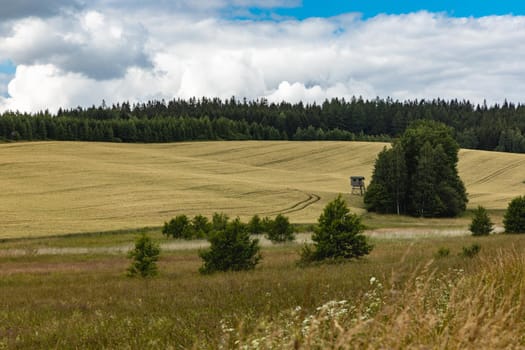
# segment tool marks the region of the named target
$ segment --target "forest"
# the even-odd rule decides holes
[[[44,111],[32,114],[10,111],[0,114],[0,140],[65,140],[151,143],[202,140],[333,140],[390,141],[400,136],[411,123],[417,120],[434,120],[445,124],[453,129],[453,136],[462,148],[519,153],[525,153],[525,105],[508,103],[489,105],[485,104],[475,105],[468,101],[448,100],[416,100],[402,101],[378,98],[370,100],[355,97],[349,100],[334,98],[321,104],[287,103],[269,103],[266,99],[250,100],[233,98],[225,100],[214,98],[199,98],[164,100],[132,104],[125,102],[108,106],[103,100],[101,105],[86,108],[60,109],[55,114]]]

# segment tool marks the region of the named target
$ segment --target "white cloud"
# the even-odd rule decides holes
[[[266,97],[271,102],[277,102],[286,101],[294,103],[302,102],[307,103],[320,102],[334,97],[343,98],[349,100],[354,96],[362,96],[371,97],[376,96],[373,87],[362,82],[352,81],[346,83],[338,83],[324,88],[318,85],[307,87],[303,84],[298,82],[291,84],[289,82],[285,81],[280,83],[277,89]]]
[[[13,75],[11,74],[1,73],[0,71],[0,98],[7,95],[7,86],[9,82],[13,77]]]
[[[168,11],[153,13],[150,8],[127,12],[125,20],[117,15],[120,1],[113,1],[113,8],[98,8],[84,11],[71,18],[27,19],[16,22],[10,34],[0,38],[0,51],[19,66],[9,86],[10,98],[0,101],[0,110],[11,108],[30,110],[97,104],[103,99],[110,103],[124,100],[143,101],[152,98],[166,98],[200,96],[267,98],[272,101],[286,100],[290,101],[321,102],[326,98],[360,96],[367,98],[391,96],[395,99],[433,98],[453,98],[492,102],[501,101],[505,98],[517,102],[525,102],[521,92],[525,90],[525,17],[450,18],[445,15],[422,12],[405,15],[382,15],[365,21],[355,14],[325,19],[270,21],[245,21],[222,19],[212,16],[196,17],[183,11]],[[211,5],[220,8],[226,3],[247,4],[237,1],[215,0]],[[188,6],[197,2],[175,1],[171,5]],[[286,2],[277,1],[282,7]]]
[[[52,64],[66,71],[80,73],[92,78],[101,80],[123,76],[129,66],[147,67],[151,64],[144,48],[147,37],[147,33],[143,27],[123,21],[108,18],[98,11],[90,11],[71,17],[65,17],[49,19],[29,18],[21,20],[15,23],[10,35],[0,39],[0,51],[16,64],[29,65],[39,65]]]

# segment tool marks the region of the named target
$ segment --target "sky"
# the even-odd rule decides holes
[[[525,103],[525,17],[525,2],[521,1],[378,0],[209,0],[205,1],[183,0],[0,0],[0,111],[13,110],[32,112],[96,105],[128,101],[132,103],[164,99],[199,97],[266,99],[273,103],[282,101],[316,103],[335,97],[348,99],[353,96],[391,98],[398,100],[417,99],[467,99],[475,103],[502,103],[505,99],[517,103]]]

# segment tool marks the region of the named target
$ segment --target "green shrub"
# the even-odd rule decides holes
[[[157,275],[158,272],[156,264],[159,258],[160,250],[159,244],[154,243],[147,235],[143,234],[135,241],[135,248],[128,253],[129,258],[133,259],[131,266],[128,269],[128,276],[140,275],[142,277],[148,277]]]
[[[229,218],[226,214],[222,213],[214,213],[212,217],[212,230],[215,231],[220,231],[225,230],[228,223]]]
[[[289,221],[288,217],[280,214],[271,222],[270,228],[269,226],[267,233],[267,238],[274,243],[280,243],[288,241],[294,241],[295,237],[293,228]]]
[[[204,238],[208,237],[213,227],[211,223],[209,222],[207,218],[199,214],[194,217],[191,222],[193,234],[195,238]]]
[[[435,255],[436,258],[441,258],[448,257],[450,254],[450,249],[444,247],[440,247],[442,248],[439,248]]]
[[[491,221],[486,209],[479,205],[475,212],[470,226],[469,225],[469,229],[474,236],[488,235],[492,232],[493,228],[493,224]]]
[[[273,224],[273,220],[272,219],[268,217],[264,217],[262,220],[262,228],[263,232],[269,232]]]
[[[313,247],[306,246],[303,250],[301,256],[302,261],[306,262],[314,260],[337,259],[348,259],[357,258],[369,254],[373,247],[367,241],[366,237],[362,234],[364,227],[361,223],[360,217],[355,214],[350,213],[346,203],[340,195],[327,205],[319,218],[319,224],[311,238],[314,242]]]
[[[238,218],[227,224],[224,230],[213,232],[208,241],[212,244],[208,250],[199,252],[199,256],[203,259],[204,263],[199,271],[204,274],[212,273],[218,271],[236,271],[254,269],[257,264],[261,259],[259,242],[257,239],[251,240],[244,224]]]
[[[469,247],[462,247],[462,251],[461,256],[471,258],[475,257],[480,251],[481,250],[481,246],[479,244],[475,243],[476,244],[473,244]]]
[[[506,233],[525,233],[525,196],[515,197],[509,204],[504,217],[503,222]]]
[[[264,232],[264,226],[262,221],[259,216],[259,215],[255,214],[249,221],[247,226],[249,233],[254,234],[260,234]]]
[[[170,222],[165,222],[162,233],[167,236],[173,236],[171,237],[176,238],[191,239],[193,236],[193,228],[187,216],[185,215],[179,215],[174,218],[169,221]]]

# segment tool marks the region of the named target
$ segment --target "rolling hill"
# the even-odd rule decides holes
[[[325,204],[339,193],[349,193],[349,175],[364,175],[369,182],[376,154],[387,144],[359,142],[328,142],[240,141],[236,142],[205,142],[158,144],[139,144],[56,142],[13,143],[0,145],[0,238],[101,231],[161,225],[165,221],[178,214],[194,215],[198,213],[209,215],[217,211],[247,219],[254,214],[271,216],[281,212],[289,216],[292,222],[315,222]],[[459,172],[469,191],[469,208],[481,204],[491,209],[504,209],[511,198],[525,193],[525,155],[467,150],[460,151]],[[345,195],[354,211],[362,211],[362,197]]]

